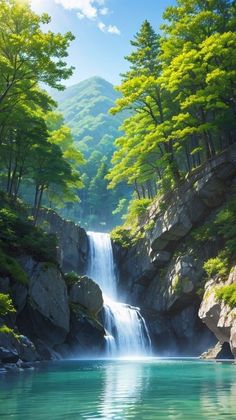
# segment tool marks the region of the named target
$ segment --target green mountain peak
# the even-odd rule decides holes
[[[121,116],[115,117],[109,114],[109,109],[113,106],[115,101],[120,95],[114,89],[112,84],[98,76],[94,76],[77,84],[67,88],[62,92],[57,93],[53,96],[58,103],[58,108],[63,114],[66,122],[71,128],[76,141],[80,143],[80,149],[88,158],[90,147],[87,146],[88,137],[91,139],[90,146],[97,147],[102,140],[104,136],[111,136],[111,143],[113,144],[114,139],[120,135],[118,129],[123,120]]]

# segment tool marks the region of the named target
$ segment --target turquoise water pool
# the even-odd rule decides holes
[[[31,420],[48,419],[145,419],[184,419],[188,420],[201,419],[236,419],[236,365],[229,363],[221,363],[192,360],[170,360],[153,359],[137,361],[114,360],[102,361],[67,361],[40,364],[36,370],[4,374],[0,376],[0,419],[33,419]]]

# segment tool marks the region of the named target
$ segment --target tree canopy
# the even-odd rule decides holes
[[[178,0],[176,6],[169,7],[165,10],[161,36],[145,21],[131,43],[134,51],[126,58],[130,64],[130,68],[123,76],[121,85],[116,88],[123,95],[116,101],[116,105],[112,110],[113,115],[125,110],[130,110],[131,114],[124,122],[122,128],[125,134],[116,140],[116,150],[112,158],[113,166],[108,176],[111,189],[123,181],[133,185],[137,198],[153,197],[159,191],[166,191],[175,187],[185,175],[226,148],[234,142],[236,128],[235,121],[235,73],[236,63],[235,44],[236,40],[235,29],[235,3],[228,0]]]
[[[78,200],[78,190],[82,185],[81,179],[78,168],[83,162],[82,156],[75,146],[71,131],[65,124],[61,115],[53,111],[56,105],[55,101],[42,88],[42,84],[59,90],[63,89],[62,80],[69,78],[74,68],[68,67],[65,60],[70,43],[74,38],[71,33],[57,34],[45,30],[46,25],[51,21],[47,14],[40,16],[33,12],[28,1],[0,0],[0,17],[1,21],[0,34],[0,176],[1,188],[14,198],[23,197],[33,206],[33,213],[36,220],[43,198],[49,203],[63,201],[73,201]]]

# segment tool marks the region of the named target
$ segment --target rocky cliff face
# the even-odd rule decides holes
[[[98,285],[92,280],[79,275],[85,272],[88,254],[88,240],[85,231],[71,222],[61,219],[56,213],[50,211],[41,213],[40,222],[48,232],[56,235],[58,240],[58,264],[39,261],[31,256],[24,254],[19,258],[19,262],[26,275],[28,282],[22,283],[11,278],[0,278],[0,292],[11,296],[16,312],[0,319],[0,325],[7,324],[11,329],[3,327],[0,331],[0,368],[15,370],[24,367],[28,367],[29,363],[41,360],[82,355],[84,353],[92,355],[99,354],[103,348],[105,331],[99,320],[100,314],[103,308],[103,301],[102,292]]]
[[[201,304],[206,275],[203,269],[204,261],[216,255],[223,245],[220,236],[216,235],[213,240],[197,243],[192,236],[194,230],[213,218],[215,213],[231,197],[236,193],[236,149],[234,146],[213,160],[205,167],[194,172],[177,190],[158,201],[150,210],[147,218],[140,224],[140,230],[143,234],[143,238],[134,246],[128,249],[122,249],[114,243],[114,251],[120,278],[120,289],[128,292],[128,301],[140,306],[148,322],[157,351],[162,352],[185,353],[194,355],[199,354],[219,338],[215,330],[205,318],[203,309],[198,313]],[[226,315],[225,322],[232,323]],[[226,341],[232,342],[228,333]],[[218,313],[221,306],[218,302]]]

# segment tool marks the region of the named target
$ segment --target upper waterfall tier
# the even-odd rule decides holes
[[[115,273],[113,254],[111,242],[109,234],[105,233],[93,232],[88,232],[89,241],[90,247],[90,255],[88,269],[88,274],[92,279],[98,283],[102,290],[105,295],[106,295],[111,299],[117,300],[117,281]]]

